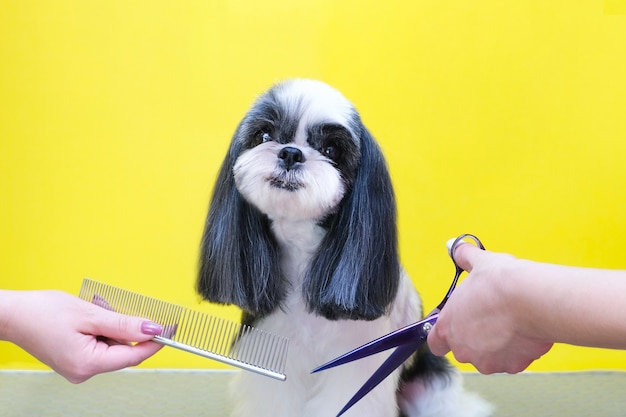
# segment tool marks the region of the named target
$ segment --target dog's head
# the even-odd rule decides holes
[[[288,284],[280,269],[278,244],[271,230],[271,223],[282,219],[313,221],[328,230],[306,271],[302,293],[309,310],[330,319],[375,319],[384,313],[397,292],[400,268],[398,260],[394,197],[390,179],[382,153],[350,102],[326,84],[310,80],[290,80],[276,85],[257,100],[238,126],[215,186],[203,237],[198,291],[208,300],[238,305],[253,315],[264,315],[279,307],[289,289]]]

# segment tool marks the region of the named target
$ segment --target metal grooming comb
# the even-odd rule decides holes
[[[263,375],[282,381],[286,379],[285,369],[288,347],[288,339],[259,329],[213,316],[95,281],[85,278],[79,294],[79,298],[115,312],[144,318],[164,326],[162,334],[152,339],[156,342]]]

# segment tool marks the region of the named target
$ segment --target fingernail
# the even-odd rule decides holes
[[[92,303],[98,306],[106,309],[110,311],[115,311],[111,305],[103,298],[97,294],[94,294],[92,298]]]
[[[163,326],[160,325],[160,324],[149,321],[144,321],[141,325],[141,329],[142,333],[149,335],[155,336],[161,334],[163,330]]]
[[[452,258],[452,253],[451,253],[454,242],[458,240],[460,238],[458,237],[450,239],[446,242],[446,248],[447,246],[449,256],[451,256]],[[460,244],[465,243],[471,243],[463,239],[461,239],[457,244],[455,247],[455,248],[459,246]]]
[[[457,237],[449,239],[446,243],[446,246],[448,250],[448,253],[451,254],[452,246],[456,240],[458,238],[455,238]]]

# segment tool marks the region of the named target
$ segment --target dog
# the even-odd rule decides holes
[[[285,383],[247,372],[239,373],[233,383],[233,417],[316,417],[335,416],[358,389],[389,355],[384,353],[317,374],[310,374],[313,368],[356,347],[420,319],[423,313],[419,296],[399,262],[397,241],[395,197],[384,156],[353,105],[337,90],[319,80],[293,79],[276,84],[258,98],[238,125],[214,187],[201,244],[200,264],[197,290],[206,300],[223,304],[235,304],[242,309],[242,322],[290,339]],[[474,394],[464,391],[459,374],[444,358],[433,356],[426,346],[414,354],[407,362],[343,415],[356,417],[482,417],[490,414],[490,405]]]

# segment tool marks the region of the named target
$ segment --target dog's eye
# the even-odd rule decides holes
[[[332,160],[335,160],[339,155],[339,151],[335,146],[331,145],[326,145],[328,146],[323,147],[322,152],[323,155],[328,158]]]
[[[254,144],[255,146],[272,140],[271,135],[265,131],[259,131],[255,133],[254,138]]]

